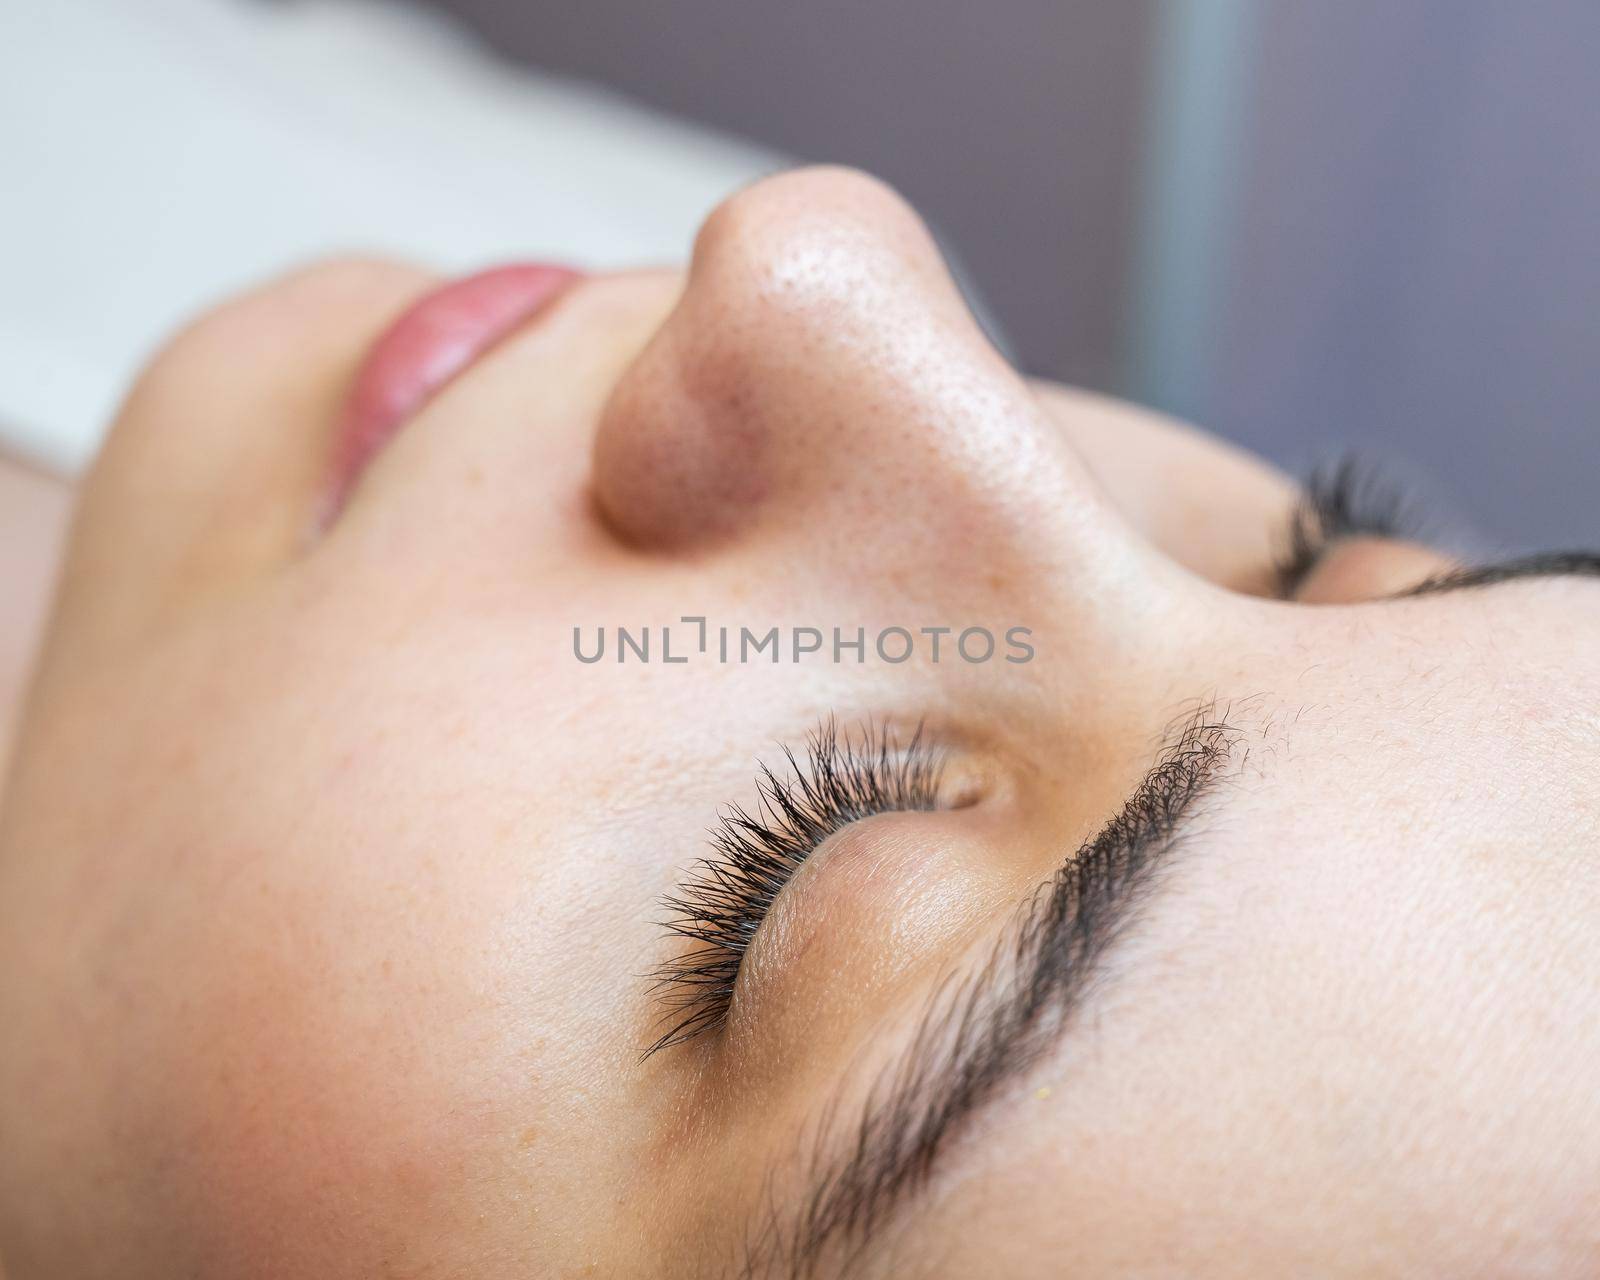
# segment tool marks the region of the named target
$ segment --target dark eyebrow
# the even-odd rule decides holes
[[[1470,565],[1432,576],[1385,599],[1402,599],[1481,587],[1530,578],[1560,576],[1600,577],[1600,552],[1581,550],[1540,553],[1476,566]]]
[[[1109,950],[1132,924],[1158,880],[1157,873],[1194,819],[1198,801],[1221,775],[1239,735],[1207,702],[1169,728],[1152,767],[1124,806],[1024,903],[985,965],[936,989],[907,1046],[876,1079],[851,1125],[836,1125],[839,1107],[831,1104],[799,1154],[802,1192],[795,1207],[781,1207],[769,1173],[762,1213],[744,1237],[743,1278],[787,1274],[795,1280],[847,1273],[893,1214],[927,1181],[935,1162],[963,1124],[1044,1056],[1093,989]]]

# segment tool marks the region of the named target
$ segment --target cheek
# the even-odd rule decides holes
[[[73,785],[72,797],[32,789],[17,847],[53,850],[28,907],[37,920],[29,947],[51,957],[49,986],[63,997],[35,1038],[37,1064],[55,1056],[74,1064],[61,1116],[140,1199],[140,1221],[173,1221],[202,1274],[379,1275],[385,1258],[443,1259],[491,1221],[510,1234],[503,1248],[537,1274],[528,1206],[553,1212],[603,1164],[572,1137],[577,1055],[592,1074],[596,1039],[574,1011],[608,1004],[571,979],[586,970],[581,912],[622,913],[559,882],[574,837],[535,819],[559,811],[527,771],[538,757],[534,733],[507,728],[503,695],[490,715],[458,697],[448,718],[437,657],[392,647],[354,669],[317,618],[305,617],[277,644],[200,634],[118,671],[114,691],[83,684],[54,708],[49,736],[33,745],[35,772]],[[249,651],[251,662],[218,662],[206,655]]]
[[[324,482],[331,429],[359,356],[398,309],[431,279],[425,271],[381,260],[343,259],[308,267],[213,309],[171,338],[133,386],[83,486],[64,581],[64,629],[95,636],[115,652],[145,630],[157,608],[193,600],[206,588],[237,588],[244,579],[280,567],[301,546],[311,501]]]
[[[281,969],[270,979],[244,973],[226,994],[204,992],[193,1003],[205,1026],[173,1030],[186,1049],[171,1062],[166,1087],[147,1100],[144,1112],[152,1151],[165,1151],[182,1219],[209,1268],[225,1274],[370,1274],[397,1249],[443,1263],[474,1218],[462,1195],[498,1177],[503,1140],[491,1081],[475,1079],[475,1064],[442,1045],[456,1032],[440,1003],[393,991],[440,1029],[431,1053],[395,1031],[395,1017],[376,981],[367,1000],[328,998],[326,971],[297,975]],[[437,1075],[448,1061],[450,1076]]]
[[[119,1160],[149,1161],[164,1170],[160,1193],[211,1271],[228,1274],[372,1274],[383,1253],[407,1240],[413,1250],[468,1224],[463,1191],[498,1174],[519,1119],[538,1116],[539,1093],[507,1068],[515,1045],[504,1023],[501,976],[482,949],[484,919],[454,882],[386,830],[366,829],[371,847],[354,847],[324,815],[293,820],[270,806],[209,805],[133,814],[144,838],[119,850],[144,872],[131,883],[108,884],[93,912],[88,1007],[95,1009],[95,1086],[105,1098],[107,1132],[121,1148]],[[218,795],[218,773],[202,768],[189,778]],[[340,1251],[360,1249],[362,1267]]]

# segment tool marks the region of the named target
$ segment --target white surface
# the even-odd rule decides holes
[[[89,458],[126,385],[161,337],[208,301],[303,259],[340,250],[394,252],[454,271],[513,257],[550,257],[594,268],[681,260],[700,219],[725,193],[782,163],[769,152],[637,109],[592,87],[510,69],[431,17],[375,0],[270,5],[249,0],[0,0],[0,441],[60,470],[75,470]]]

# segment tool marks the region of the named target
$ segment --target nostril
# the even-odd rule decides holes
[[[732,377],[720,387],[699,362],[677,350],[683,343],[670,321],[615,391],[602,418],[595,444],[594,467],[596,497],[603,518],[621,540],[635,545],[668,549],[721,540],[733,534],[770,493],[771,446],[754,389],[739,384],[735,366],[725,366]]]

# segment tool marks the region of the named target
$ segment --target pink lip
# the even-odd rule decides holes
[[[411,306],[370,349],[356,376],[338,429],[324,525],[336,517],[371,460],[425,402],[506,334],[525,323],[582,276],[570,268],[546,264],[514,264],[486,270],[436,289]]]

